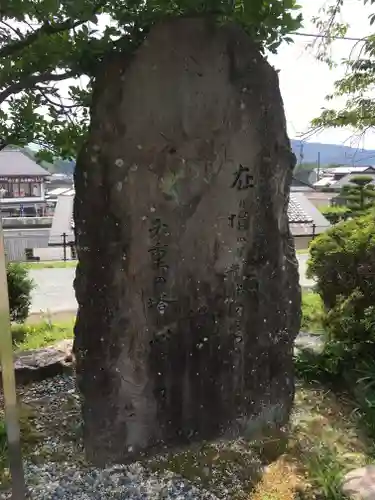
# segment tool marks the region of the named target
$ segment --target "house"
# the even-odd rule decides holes
[[[309,184],[293,176],[291,186],[290,188],[291,192],[310,192],[314,191],[314,188]]]
[[[307,197],[304,193],[291,193],[289,202],[288,211],[289,225],[294,241],[296,250],[307,249],[311,241],[318,235],[326,231],[330,226],[329,222]]]
[[[330,226],[329,222],[307,197],[307,194],[300,192],[295,193],[291,192],[288,209],[288,215],[291,232],[294,239],[296,249],[307,249],[314,237],[326,231]],[[50,232],[49,243],[50,246],[61,246],[63,242],[62,234],[66,244],[70,245],[74,244],[74,232],[73,211],[74,193],[70,190],[59,194]]]
[[[329,187],[336,182],[334,176],[325,176],[321,178],[321,179],[314,183],[314,188],[316,189],[320,189]]]
[[[375,169],[368,169],[360,173],[350,173],[346,175],[336,182],[331,186],[336,192],[341,191],[342,188],[346,185],[353,185],[352,181],[350,180],[354,177],[358,178],[363,177],[368,178],[372,178],[371,184],[375,185]]]
[[[3,217],[20,217],[44,215],[46,206],[45,193],[45,183],[50,174],[22,151],[17,149],[3,149],[0,153],[0,204],[1,212]]]

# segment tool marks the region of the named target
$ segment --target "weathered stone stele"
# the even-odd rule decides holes
[[[220,27],[204,19],[180,19],[156,25],[133,57],[116,56],[104,63],[94,89],[89,138],[78,159],[75,180],[76,186],[75,219],[79,261],[75,286],[79,307],[75,335],[78,386],[82,395],[85,444],[89,458],[99,464],[126,460],[146,451],[243,432],[249,435],[270,422],[282,425],[287,421],[294,394],[292,359],[293,345],[300,323],[300,293],[296,258],[287,220],[287,207],[294,160],[289,143],[276,71],[268,64],[247,35],[237,26]]]

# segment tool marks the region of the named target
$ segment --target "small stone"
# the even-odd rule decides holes
[[[369,466],[357,469],[346,474],[342,483],[342,491],[345,495],[354,500],[375,500],[375,465],[371,465]]]

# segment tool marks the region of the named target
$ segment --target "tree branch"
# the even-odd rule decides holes
[[[0,104],[6,100],[9,96],[13,94],[17,94],[25,90],[34,86],[35,84],[50,81],[60,81],[74,77],[78,74],[72,70],[65,73],[59,74],[48,73],[44,73],[37,75],[33,75],[27,76],[19,81],[12,84],[0,93]]]
[[[40,87],[35,85],[34,88],[40,92],[47,103],[48,103],[55,107],[58,107],[65,110],[70,109],[81,107],[81,105],[79,104],[64,104],[61,102],[59,103],[55,102],[47,95],[48,89]]]
[[[7,57],[16,53],[31,45],[33,43],[40,37],[46,35],[53,35],[70,30],[83,24],[90,19],[75,20],[70,18],[58,23],[54,23],[46,22],[37,30],[25,36],[22,40],[18,40],[8,44],[0,49],[0,58]],[[98,12],[105,3],[105,0],[101,0],[96,7],[93,8],[92,15]]]
[[[71,18],[60,23],[52,24],[43,24],[39,29],[25,37],[21,40],[13,42],[7,45],[0,49],[0,58],[9,56],[15,53],[20,51],[29,46],[34,42],[40,37],[44,35],[51,35],[63,32],[71,29],[77,26],[86,22],[86,20],[74,21]]]
[[[4,26],[5,26],[11,31],[12,31],[20,38],[22,38],[22,33],[17,29],[12,26],[3,20],[0,21]],[[4,29],[3,27],[2,29]]]

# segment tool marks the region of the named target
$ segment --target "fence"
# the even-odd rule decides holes
[[[41,249],[48,246],[49,229],[32,229],[24,230],[4,229],[4,243],[6,258],[7,262],[26,261],[26,256],[25,252],[27,248]]]
[[[330,227],[328,226],[318,225],[314,223],[310,222],[298,221],[294,221],[289,224],[290,230],[293,237],[296,250],[304,250],[308,248],[310,243],[315,239],[315,237],[324,232]]]
[[[59,239],[56,235],[54,239],[55,243],[53,246],[45,246],[45,248],[40,248],[28,249],[25,253],[25,260],[30,261],[46,261],[44,262],[53,261],[73,261],[77,259],[77,255],[75,243],[67,233],[62,233]]]

